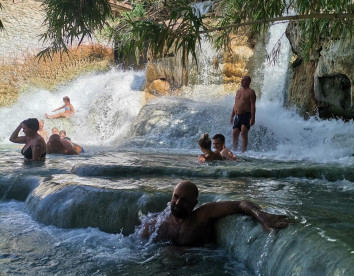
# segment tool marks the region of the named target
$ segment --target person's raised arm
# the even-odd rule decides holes
[[[53,112],[57,111],[61,109],[65,108],[65,105],[62,106],[57,108],[52,111]]]
[[[286,216],[282,215],[278,215],[272,214],[262,211],[261,207],[249,201],[242,200],[244,201],[233,201],[215,202],[207,203],[201,206],[198,211],[198,217],[203,220],[207,220],[221,218],[230,215],[236,214],[240,214],[250,216],[256,219],[262,226],[264,228],[269,232],[272,228],[276,229],[283,228],[288,226],[289,222]]]
[[[230,124],[233,125],[234,121],[233,122],[234,119],[235,113],[236,115],[235,110],[236,100],[235,98],[235,103],[232,109],[232,111],[230,119]]]
[[[250,98],[251,114],[250,124],[251,126],[255,124],[256,105],[256,95],[254,90],[252,90],[252,93]]]
[[[27,137],[25,136],[21,136],[19,137],[18,135],[23,126],[22,127],[23,122],[21,122],[18,126],[13,132],[10,137],[9,140],[14,143],[26,143],[27,139]]]

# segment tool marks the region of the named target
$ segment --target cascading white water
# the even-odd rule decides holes
[[[215,98],[220,98],[224,93],[224,88],[222,84],[223,79],[222,70],[221,66],[219,66],[218,62],[220,54],[213,46],[211,42],[205,37],[203,37],[201,43],[200,48],[198,47],[196,51],[197,63],[196,63],[191,55],[189,57],[190,62],[189,73],[189,83],[188,87],[184,87],[182,91],[182,96],[199,100],[201,99],[204,101],[214,101]]]
[[[341,120],[321,120],[315,117],[305,120],[293,110],[288,110],[283,107],[284,96],[290,53],[289,43],[284,35],[286,24],[275,24],[270,30],[270,38],[267,48],[272,49],[274,44],[281,38],[280,55],[275,65],[266,67],[264,80],[261,93],[261,98],[257,99],[256,110],[256,124],[251,129],[249,136],[249,150],[246,154],[258,158],[267,158],[287,160],[310,160],[318,162],[345,162],[354,163],[354,122],[345,122]],[[201,133],[207,132],[212,136],[217,133],[223,133],[226,137],[226,145],[230,148],[231,138],[231,127],[229,120],[234,100],[234,95],[225,97],[221,95],[222,85],[211,84],[207,85],[200,84],[192,86],[191,93],[186,93],[182,96],[195,100],[191,101],[182,98],[171,101],[159,99],[146,109],[145,117],[138,119],[136,126],[145,135],[141,145],[145,147],[152,145],[156,148],[154,141],[158,141],[158,147],[177,148],[181,150],[197,148],[197,141]],[[200,52],[202,57],[199,75],[201,81],[204,75],[210,73],[211,59],[217,55],[209,42],[204,40]]]
[[[278,42],[280,45],[279,54],[274,64],[270,64],[266,59],[264,63],[264,78],[262,87],[261,96],[257,103],[256,126],[260,127],[266,130],[267,134],[271,136],[276,142],[275,151],[268,149],[261,149],[267,152],[267,156],[269,157],[293,160],[314,160],[320,162],[338,161],[339,160],[353,162],[352,154],[354,153],[354,126],[353,121],[345,123],[341,120],[322,120],[315,118],[311,118],[306,121],[294,111],[290,110],[286,110],[283,106],[286,87],[286,82],[288,75],[288,68],[291,50],[289,42],[285,35],[285,31],[288,23],[279,23],[271,26],[269,30],[269,38],[267,46],[267,53],[271,52]],[[264,132],[258,131],[263,136]]]
[[[130,126],[141,109],[142,103],[142,93],[140,89],[145,79],[143,72],[125,71],[113,69],[108,72],[104,73],[83,76],[61,87],[54,94],[46,90],[33,88],[31,91],[27,91],[20,96],[18,102],[12,106],[0,109],[0,143],[8,143],[8,139],[13,131],[19,123],[25,119],[32,117],[40,119],[44,119],[45,123],[44,127],[49,133],[53,127],[66,130],[68,136],[75,142],[84,145],[111,145],[118,139],[124,138]],[[49,120],[45,118],[44,113],[55,114],[50,112],[58,107],[63,105],[62,96],[69,96],[74,107],[76,113],[70,120],[64,119],[53,119]]]
[[[11,133],[22,120],[30,117],[45,118],[45,128],[48,132],[53,127],[66,130],[68,135],[75,142],[82,145],[100,145],[115,146],[121,142],[128,146],[129,142],[136,149],[144,148],[173,150],[183,152],[192,150],[199,152],[197,142],[202,133],[207,132],[212,136],[219,132],[226,136],[226,145],[230,148],[232,128],[229,121],[235,95],[222,96],[222,85],[213,84],[195,85],[188,94],[188,88],[181,98],[168,99],[164,98],[150,102],[142,109],[142,94],[140,88],[144,81],[144,72],[113,70],[108,72],[83,76],[59,89],[54,93],[45,90],[33,89],[23,94],[15,105],[0,109],[0,143],[6,144]],[[340,120],[322,120],[315,118],[305,120],[294,111],[282,108],[283,92],[277,92],[284,89],[288,59],[285,57],[278,60],[279,65],[270,68],[284,68],[279,77],[280,88],[274,89],[276,81],[264,81],[262,95],[256,105],[256,123],[251,129],[249,135],[249,146],[247,155],[259,158],[266,158],[286,160],[310,160],[318,162],[340,162],[354,164],[354,121],[344,122]],[[62,99],[64,95],[69,95],[77,113],[70,119],[46,120],[44,114],[63,104]],[[202,50],[208,53],[216,54],[208,42],[202,42]],[[200,76],[204,74],[203,69],[210,73],[210,65],[200,67]],[[277,72],[270,73],[264,75],[277,75]],[[142,116],[137,117],[140,111]]]
[[[285,35],[285,31],[289,22],[284,23],[277,23],[270,26],[269,31],[268,44],[267,42],[266,50],[271,59],[264,60],[264,77],[262,86],[262,90],[261,101],[266,102],[278,103],[279,105],[283,105],[286,80],[287,79],[288,67],[290,56],[290,52],[291,50],[289,41]],[[279,51],[276,56],[272,56],[272,52],[277,49],[278,46]]]

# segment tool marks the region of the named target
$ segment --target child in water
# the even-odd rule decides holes
[[[213,152],[211,149],[211,145],[212,143],[210,138],[208,134],[206,133],[204,133],[198,141],[198,142],[200,149],[200,150],[204,153],[198,156],[198,162],[203,163],[212,161],[217,160],[224,160],[219,152]]]
[[[73,116],[75,112],[74,109],[73,105],[70,103],[70,99],[68,96],[64,96],[66,97],[63,97],[64,105],[52,111],[53,112],[57,111],[64,108],[64,112],[59,113],[54,115],[48,115],[46,112],[45,114],[46,118],[50,119],[63,118],[69,118]]]
[[[39,120],[39,130],[37,132],[45,141],[46,142],[48,141],[49,137],[48,133],[45,129],[44,131],[44,120]]]

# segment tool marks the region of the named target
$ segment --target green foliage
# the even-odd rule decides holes
[[[126,56],[134,55],[138,57],[148,49],[155,56],[163,56],[170,51],[183,51],[183,62],[190,53],[195,59],[195,51],[200,43],[202,33],[210,36],[218,48],[225,47],[229,44],[230,35],[238,32],[241,27],[247,25],[254,32],[263,32],[273,21],[280,21],[289,12],[297,14],[301,19],[293,18],[289,20],[300,20],[299,26],[303,38],[302,49],[302,55],[306,59],[322,40],[329,40],[347,38],[352,38],[353,27],[353,5],[352,0],[226,0],[214,1],[214,8],[211,14],[200,16],[194,13],[193,4],[197,1],[183,0],[133,0],[129,3],[134,7],[132,11],[124,13],[117,19],[111,21],[111,12],[108,0],[45,0],[44,7],[48,13],[45,23],[48,27],[48,31],[42,36],[43,41],[51,41],[51,46],[40,53],[40,57],[52,51],[64,50],[75,41],[81,43],[85,36],[90,38],[95,29],[101,29],[106,25],[106,35],[118,42],[119,53]]]
[[[137,59],[137,64],[139,61],[138,57],[139,53],[143,51],[143,47],[137,48],[137,40],[134,35],[132,30],[132,26],[128,22],[137,20],[145,16],[145,10],[143,4],[137,4],[131,11],[122,13],[121,17],[117,18],[111,25],[116,27],[110,27],[110,31],[109,38],[115,40],[116,44],[115,50],[119,52],[122,55],[126,57],[135,56],[136,53]]]
[[[108,0],[45,0],[43,6],[46,11],[47,15],[44,23],[48,28],[47,32],[42,35],[41,38],[44,42],[51,42],[50,46],[38,54],[39,57],[51,56],[51,54],[60,51],[68,51],[68,46],[71,46],[76,43],[80,45],[85,38],[91,38],[92,35],[95,29],[101,29],[106,25],[106,21],[111,17],[111,9]]]
[[[116,35],[115,39],[120,42],[119,52],[126,56],[133,55],[137,56],[148,48],[154,57],[163,56],[173,49],[173,51],[182,51],[182,57],[184,62],[188,53],[191,53],[193,57],[196,57],[196,47],[201,38],[199,30],[202,25],[202,19],[195,16],[193,12],[193,8],[189,5],[190,1],[181,0],[177,2],[173,1],[167,2],[163,5],[164,14],[158,14],[158,18],[153,18],[152,14],[155,12],[158,5],[146,6],[149,10],[147,13],[143,7],[143,3],[138,4],[132,11],[124,14],[118,24]],[[165,22],[163,19],[169,19]]]
[[[331,14],[335,13],[340,14],[351,14],[351,16],[339,19],[335,18],[330,19],[326,18],[312,18],[299,22],[300,28],[302,35],[302,47],[301,51],[304,59],[308,60],[312,54],[319,48],[321,41],[328,40],[348,39],[352,39],[354,27],[353,15],[354,7],[351,0],[318,0],[314,1],[302,0],[297,0],[291,5],[298,14],[312,14],[316,13],[325,14]]]
[[[306,19],[300,21],[300,29],[303,38],[302,49],[302,56],[306,59],[322,40],[329,40],[345,38],[352,38],[353,26],[353,5],[351,0],[271,0],[223,0],[214,2],[215,6],[213,14],[204,15],[200,19],[192,10],[190,1],[134,1],[145,4],[149,3],[155,8],[148,10],[144,16],[127,21],[133,36],[133,40],[129,41],[127,45],[140,51],[143,45],[151,49],[154,55],[162,55],[174,45],[174,50],[183,49],[183,54],[191,53],[195,58],[195,47],[200,43],[201,33],[210,34],[217,48],[228,47],[230,40],[230,34],[237,33],[242,26],[249,25],[252,31],[258,33],[267,29],[270,23],[284,16],[289,13],[301,15],[308,15]],[[335,13],[344,14],[344,17],[321,18],[322,14],[329,15]]]

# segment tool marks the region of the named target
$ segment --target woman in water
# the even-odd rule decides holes
[[[44,161],[46,154],[46,144],[44,140],[37,132],[39,129],[39,121],[35,118],[30,118],[20,123],[18,127],[14,131],[10,137],[11,142],[15,143],[26,144],[21,151],[22,154],[25,158],[25,160],[32,161]],[[23,129],[25,136],[18,136],[21,129]]]
[[[50,119],[63,118],[69,118],[73,116],[75,112],[74,109],[73,105],[70,103],[70,99],[68,96],[64,96],[66,97],[63,97],[64,105],[52,111],[53,112],[57,111],[61,109],[64,109],[64,112],[59,113],[54,115],[48,115],[46,112],[45,114],[46,118]]]
[[[210,138],[208,134],[206,133],[204,133],[201,137],[198,142],[200,148],[203,153],[204,154],[199,155],[198,160],[198,162],[202,163],[217,160],[223,160],[223,159],[219,152],[213,152],[211,149],[211,145],[212,143]]]

